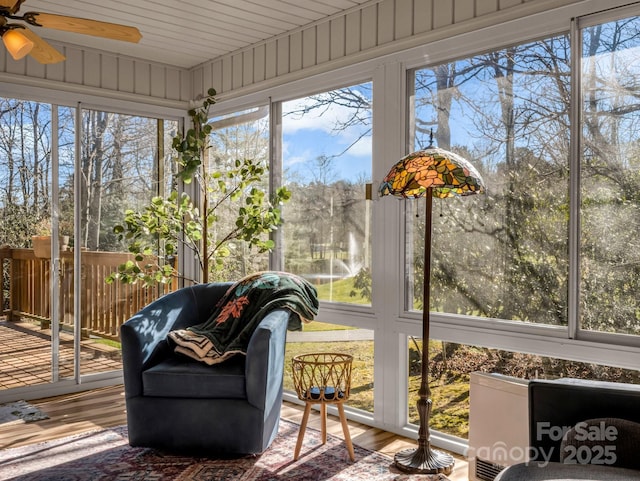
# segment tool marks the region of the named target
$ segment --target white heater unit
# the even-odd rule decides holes
[[[522,379],[496,374],[473,372],[470,377],[469,448],[468,452],[469,466],[469,480],[474,481],[493,481],[501,470],[510,465],[526,461],[528,457],[528,382]]]

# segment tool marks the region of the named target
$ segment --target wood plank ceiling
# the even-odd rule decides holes
[[[26,0],[19,13],[38,11],[93,19],[138,27],[143,35],[139,45],[43,28],[33,27],[34,31],[45,39],[92,48],[184,68],[190,68],[212,59],[341,13],[356,8],[360,5],[376,3],[381,0],[137,0],[67,0],[60,2],[45,0]]]

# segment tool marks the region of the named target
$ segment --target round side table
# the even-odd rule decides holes
[[[293,382],[298,398],[306,403],[295,450],[294,460],[298,460],[312,404],[319,404],[322,424],[322,443],[326,444],[326,404],[336,404],[342,426],[347,447],[351,461],[355,460],[354,451],[344,410],[343,404],[349,397],[353,356],[339,353],[314,353],[297,356],[292,359]]]

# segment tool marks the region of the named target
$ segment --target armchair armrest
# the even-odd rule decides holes
[[[289,310],[279,309],[270,312],[260,323],[251,338],[247,351],[245,369],[246,386],[248,402],[260,409],[264,409],[277,402],[282,393],[286,334],[289,318],[291,314]]]

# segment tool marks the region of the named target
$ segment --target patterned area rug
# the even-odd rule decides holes
[[[0,424],[14,423],[31,422],[46,419],[49,417],[38,408],[22,400],[14,402],[0,405]]]
[[[282,419],[278,435],[269,449],[261,455],[234,459],[219,460],[169,455],[149,448],[133,448],[128,445],[126,426],[92,432],[48,442],[0,451],[0,479],[18,481],[70,480],[77,481],[256,481],[283,480],[310,481],[392,481],[418,478],[404,475],[391,466],[391,459],[354,445],[356,461],[350,462],[344,441],[328,434],[327,444],[321,445],[321,435],[318,431],[308,428],[306,432],[300,458],[294,463],[293,456],[299,425]],[[448,480],[444,475],[420,475],[421,480]]]

